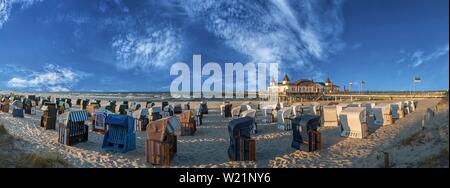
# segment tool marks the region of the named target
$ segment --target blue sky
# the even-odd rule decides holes
[[[169,75],[171,65],[177,62],[192,64],[192,54],[201,54],[203,64],[208,62],[227,63],[279,63],[279,79],[287,72],[292,80],[309,78],[319,82],[329,77],[341,87],[353,81],[355,90],[359,80],[366,80],[365,90],[410,90],[414,75],[420,76],[424,82],[417,84],[417,90],[447,90],[449,85],[448,26],[449,19],[448,0],[362,0],[331,1],[315,0],[307,1],[273,0],[261,1],[191,0],[185,1],[127,0],[0,0],[0,90],[75,91],[168,91],[170,82],[177,77]]]

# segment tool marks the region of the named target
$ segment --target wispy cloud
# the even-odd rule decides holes
[[[411,53],[408,53],[403,50],[402,49],[401,54],[405,54],[407,55],[399,59],[396,63],[400,63],[407,62],[409,63],[408,66],[415,68],[423,64],[431,61],[447,54],[448,54],[449,50],[449,46],[447,43],[447,45],[440,47],[436,48],[435,50],[430,53],[425,53],[425,52],[421,50],[417,50]]]
[[[154,67],[162,67],[172,61],[182,46],[182,39],[177,31],[170,27],[162,27],[164,28],[153,29],[147,28],[147,31],[144,35],[136,33],[130,33],[123,35],[116,36],[113,40],[112,46],[115,51],[117,62],[116,66],[121,69],[148,69]]]
[[[341,1],[294,1],[276,0],[259,2],[249,1],[211,1],[195,0],[193,1],[184,1],[181,3],[188,15],[194,20],[204,22],[208,31],[225,40],[225,43],[240,53],[247,55],[251,61],[259,62],[283,63],[288,66],[279,66],[281,68],[290,66],[286,64],[295,64],[298,68],[302,68],[306,65],[311,65],[313,60],[324,60],[331,53],[342,47],[342,42],[339,37],[343,30],[343,21],[341,13]]]
[[[68,91],[78,82],[82,79],[89,75],[89,74],[79,71],[75,71],[69,68],[64,68],[57,65],[51,64],[47,64],[42,72],[35,72],[22,76],[16,76],[12,78],[7,82],[7,86],[11,88],[25,89],[29,90],[46,91]]]
[[[8,21],[13,5],[19,5],[21,9],[25,9],[37,2],[41,2],[43,0],[0,0],[0,28]]]

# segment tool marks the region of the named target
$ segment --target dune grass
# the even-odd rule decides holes
[[[449,149],[448,147],[443,149],[438,154],[431,156],[430,157],[418,162],[418,167],[421,168],[430,168],[443,167],[448,168],[449,166]]]
[[[28,153],[15,146],[15,142],[20,142],[9,134],[3,124],[0,124],[0,168],[61,168],[70,167],[66,161],[62,158],[60,154],[56,153],[45,153],[41,154],[33,153]]]

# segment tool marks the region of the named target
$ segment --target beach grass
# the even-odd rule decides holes
[[[34,153],[28,153],[15,146],[15,143],[20,141],[10,135],[3,124],[0,124],[0,168],[61,168],[70,167],[68,163],[62,158],[60,154],[56,153],[46,153],[40,154]]]

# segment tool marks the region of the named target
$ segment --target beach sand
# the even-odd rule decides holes
[[[219,107],[222,102],[208,102],[209,114],[204,116],[203,125],[197,127],[197,131],[194,136],[183,136],[178,138],[177,147],[177,152],[170,166],[155,166],[145,161],[145,147],[146,133],[138,130],[136,140],[137,146],[135,150],[125,153],[106,152],[101,149],[104,134],[90,131],[88,142],[78,144],[74,146],[68,146],[58,143],[58,133],[54,130],[44,130],[39,126],[42,113],[39,109],[36,115],[25,115],[25,118],[13,118],[11,114],[0,113],[0,123],[3,123],[10,134],[22,140],[28,144],[22,144],[24,149],[34,152],[59,152],[72,167],[127,168],[144,167],[194,167],[198,168],[233,167],[316,167],[320,168],[341,167],[383,167],[384,163],[383,152],[389,152],[391,161],[391,167],[414,167],[418,161],[424,160],[438,153],[446,148],[448,154],[448,104],[442,108],[435,118],[427,124],[425,136],[420,135],[421,127],[421,121],[426,111],[426,108],[435,106],[439,101],[438,99],[425,99],[419,101],[417,110],[391,125],[381,127],[369,124],[370,136],[365,139],[357,139],[340,137],[338,128],[321,128],[323,143],[323,149],[313,153],[291,149],[292,131],[284,131],[276,129],[275,123],[263,123],[261,111],[257,113],[258,134],[252,136],[256,141],[256,162],[231,162],[228,158],[227,151],[229,140],[227,125],[230,119],[220,116]],[[414,140],[409,143],[403,143],[413,135],[426,140],[418,142]],[[198,108],[198,102],[191,102],[191,108]],[[234,106],[244,101],[233,101]],[[74,110],[80,108],[73,105]]]

